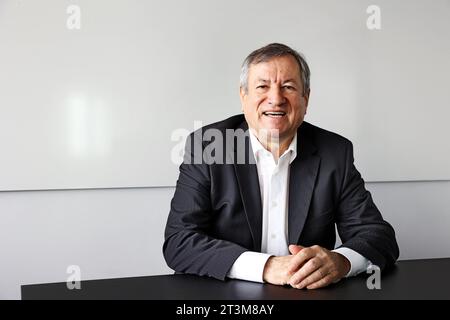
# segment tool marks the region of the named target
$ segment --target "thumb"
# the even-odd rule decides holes
[[[295,255],[303,249],[305,247],[298,245],[291,245],[293,244],[289,245],[289,250],[292,255]]]

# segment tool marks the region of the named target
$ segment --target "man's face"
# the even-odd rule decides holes
[[[248,80],[248,93],[241,87],[240,94],[242,109],[249,127],[255,130],[258,136],[261,129],[271,133],[278,131],[280,142],[290,140],[294,135],[304,118],[308,104],[309,92],[304,93],[299,67],[294,57],[290,56],[283,56],[274,58],[266,62],[262,62],[257,64],[253,64],[249,67]]]

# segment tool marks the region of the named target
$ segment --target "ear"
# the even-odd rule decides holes
[[[308,89],[304,96],[305,102],[305,114],[306,116],[308,106],[310,93],[310,89]]]
[[[244,111],[244,107],[247,96],[247,93],[246,93],[244,88],[242,87],[240,87],[240,91],[239,96],[240,94],[241,109],[242,113]]]

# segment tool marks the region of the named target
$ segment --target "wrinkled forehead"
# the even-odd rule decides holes
[[[285,55],[287,56],[275,57],[268,60],[255,63],[252,63],[249,68],[249,81],[251,82],[264,80],[272,82],[276,82],[290,80],[301,83],[300,68],[295,58],[289,55]]]

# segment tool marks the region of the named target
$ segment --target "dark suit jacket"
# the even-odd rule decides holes
[[[384,220],[364,186],[364,182],[353,163],[353,148],[350,141],[338,135],[304,122],[298,129],[297,156],[290,166],[288,215],[288,233],[289,243],[305,246],[319,245],[329,249],[334,249],[336,237],[335,232],[336,224],[343,245],[358,252],[382,269],[394,263],[399,254],[393,228]],[[180,172],[165,231],[165,239],[163,251],[168,266],[178,272],[209,276],[223,280],[239,255],[248,250],[260,252],[261,248],[262,226],[262,209],[257,171],[253,158],[253,164],[194,164],[183,163],[180,167]],[[240,129],[247,130],[248,126],[243,115],[237,115],[223,121],[203,127],[200,131],[212,128],[218,129],[225,134],[226,129]],[[253,156],[247,132],[246,155]],[[187,143],[185,157],[191,157],[192,144]],[[237,150],[222,150],[228,156]],[[203,148],[209,145],[207,141],[202,143]],[[190,135],[199,137],[195,133]]]

